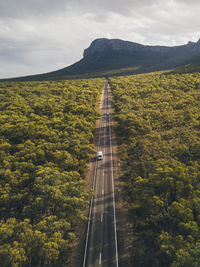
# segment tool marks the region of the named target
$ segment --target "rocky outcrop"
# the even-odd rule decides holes
[[[114,51],[126,51],[131,52],[135,51],[142,50],[146,47],[142,45],[137,43],[126,41],[125,41],[118,39],[112,39],[100,38],[102,39],[97,39],[92,42],[89,48],[85,49],[83,54],[84,58],[90,56],[91,56],[97,53],[100,53],[111,50]]]
[[[12,80],[43,80],[66,79],[74,76],[79,77],[94,77],[104,75],[105,72],[112,73],[116,72],[117,73],[128,74],[150,72],[154,71],[174,69],[174,68],[191,64],[200,65],[200,38],[198,42],[189,42],[184,45],[171,47],[163,46],[156,46],[144,45],[133,42],[116,39],[111,39],[101,38],[93,41],[89,47],[84,50],[84,55],[82,59],[72,65],[56,71],[44,74],[17,78]]]
[[[148,46],[136,43],[135,42],[125,41],[118,39],[111,39],[101,38],[93,41],[89,47],[89,48],[85,49],[83,54],[84,58],[86,58],[94,55],[99,53],[103,53],[111,51],[116,52],[126,51],[127,53],[140,52],[148,52],[148,51],[160,53],[169,53],[182,50],[186,50],[190,49],[192,50],[197,49],[200,45],[200,38],[197,43],[193,42],[188,42],[188,44],[184,45],[171,47],[163,46]]]

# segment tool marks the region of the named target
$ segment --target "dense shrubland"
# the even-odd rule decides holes
[[[1,219],[0,224],[0,263],[1,267],[14,266],[61,266],[68,261],[70,248],[75,239],[74,226],[86,218],[82,214],[82,210],[87,206],[90,193],[85,190],[84,171],[88,160],[93,150],[91,143],[96,121],[99,115],[98,105],[104,81],[99,79],[91,80],[64,81],[54,82],[38,82],[0,83],[0,206]]]
[[[110,82],[113,95],[113,103],[115,110],[115,118],[119,144],[119,149],[123,166],[123,177],[125,198],[129,211],[132,224],[133,238],[133,255],[134,266],[200,266],[200,77],[200,73],[186,74],[171,74],[157,73],[125,77],[111,78]]]

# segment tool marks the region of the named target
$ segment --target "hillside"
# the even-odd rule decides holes
[[[165,46],[150,46],[122,40],[101,38],[94,40],[88,48],[84,50],[83,57],[81,60],[68,67],[49,73],[17,78],[13,80],[58,80],[74,78],[95,77],[118,74],[129,74],[150,72],[154,71],[171,69],[189,64],[194,61],[200,62],[199,57],[200,59],[200,39],[197,43],[193,42],[189,42],[185,45],[169,47]]]

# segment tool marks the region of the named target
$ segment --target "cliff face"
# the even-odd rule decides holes
[[[91,77],[100,73],[114,71],[118,71],[115,73],[120,73],[119,71],[126,69],[127,71],[121,73],[126,73],[130,74],[156,71],[170,69],[185,65],[192,64],[195,62],[196,65],[200,64],[200,39],[196,42],[189,42],[184,45],[171,47],[163,46],[150,46],[140,44],[133,42],[116,39],[111,39],[101,38],[93,41],[89,47],[84,50],[83,57],[81,60],[68,67],[49,73],[21,78],[16,79],[19,80],[23,80],[66,79],[71,76],[78,75],[81,77],[85,75]]]
[[[189,50],[193,51],[198,50],[200,49],[200,38],[197,43],[193,42],[188,42],[188,44],[184,45],[171,47],[163,46],[147,46],[132,42],[128,41],[125,41],[117,39],[111,39],[101,38],[93,41],[89,47],[89,48],[85,49],[83,55],[84,58],[86,58],[94,55],[100,53],[104,53],[109,51],[116,52],[125,52],[129,53],[142,52],[146,52],[167,53],[173,53],[174,51],[178,52],[182,50]]]
[[[100,39],[97,39],[92,42],[89,48],[85,49],[83,54],[84,58],[94,55],[95,53],[99,53],[106,52],[111,50],[117,52],[121,51],[134,52],[140,49],[141,50],[143,50],[145,46],[133,42],[118,40],[120,39],[111,39],[111,40],[104,38]]]

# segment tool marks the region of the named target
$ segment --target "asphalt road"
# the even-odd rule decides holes
[[[115,203],[114,184],[112,150],[112,140],[110,123],[112,119],[110,106],[108,85],[108,81],[106,79],[101,110],[100,126],[99,130],[98,151],[103,151],[103,160],[96,160],[93,180],[94,196],[91,200],[88,225],[83,263],[83,267],[93,267],[97,266],[110,267],[118,267],[118,260],[117,237],[116,226]]]

